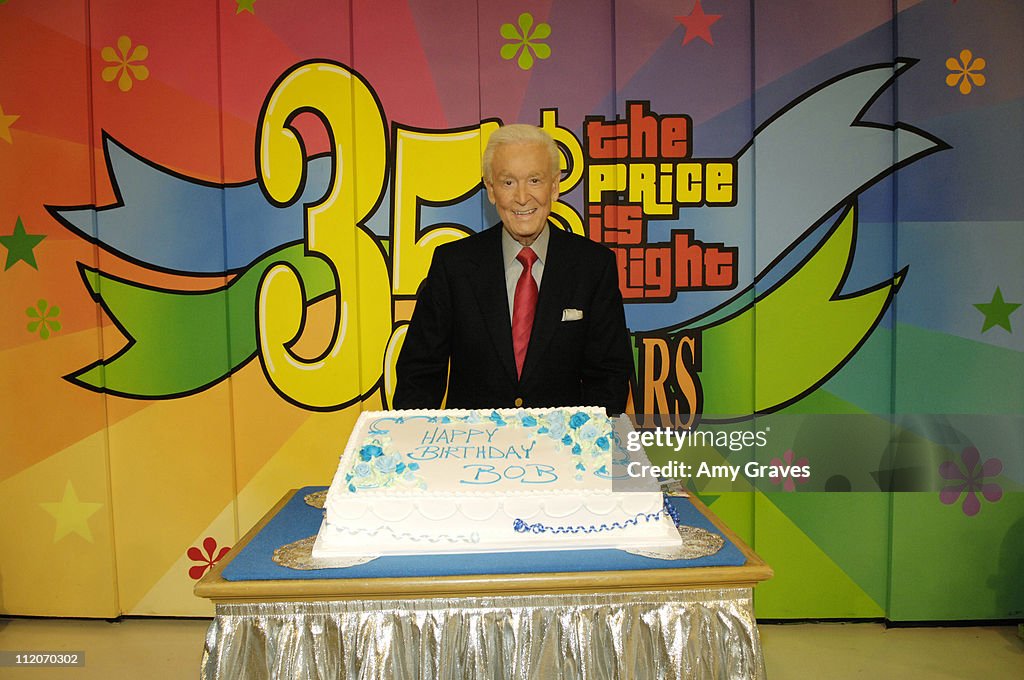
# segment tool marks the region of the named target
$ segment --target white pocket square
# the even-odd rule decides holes
[[[577,309],[567,308],[563,310],[561,319],[563,322],[568,321],[575,321],[583,319],[583,311]]]

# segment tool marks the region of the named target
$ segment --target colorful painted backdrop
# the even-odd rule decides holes
[[[0,0],[0,452],[0,613],[31,615],[210,615],[211,606],[191,595],[193,585],[289,488],[330,482],[339,452],[359,411],[387,406],[408,318],[434,248],[498,221],[480,190],[479,155],[486,138],[502,122],[543,124],[561,144],[564,173],[554,222],[615,250],[637,359],[629,409],[710,427],[774,428],[763,450],[708,447],[701,456],[725,464],[757,459],[809,465],[813,476],[753,484],[694,478],[689,485],[773,565],[777,577],[757,589],[757,613],[764,617],[886,617],[897,620],[1020,618],[1024,613],[1024,275],[1024,126],[1024,6],[1014,0],[869,0],[843,3],[800,0],[570,0],[503,2],[484,0],[188,0],[166,4],[107,0]]]

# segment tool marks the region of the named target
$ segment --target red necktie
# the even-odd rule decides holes
[[[538,288],[531,271],[532,265],[537,259],[537,254],[528,247],[523,247],[516,258],[523,265],[523,270],[519,278],[515,290],[512,321],[513,344],[517,371],[517,375],[521,375],[533,325],[538,294]]]

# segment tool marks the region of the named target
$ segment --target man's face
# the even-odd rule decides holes
[[[553,203],[557,199],[559,179],[557,174],[552,175],[549,157],[544,146],[536,143],[512,143],[499,146],[495,149],[491,163],[491,177],[485,182],[489,200],[494,204],[506,230],[515,240],[524,245],[530,245],[543,230]]]

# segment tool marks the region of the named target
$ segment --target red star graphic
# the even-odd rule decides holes
[[[675,16],[676,20],[686,28],[686,32],[682,44],[685,45],[698,36],[710,45],[714,44],[712,38],[710,29],[711,25],[720,19],[722,15],[709,15],[704,13],[701,3],[701,0],[697,0],[691,13],[686,16]]]

